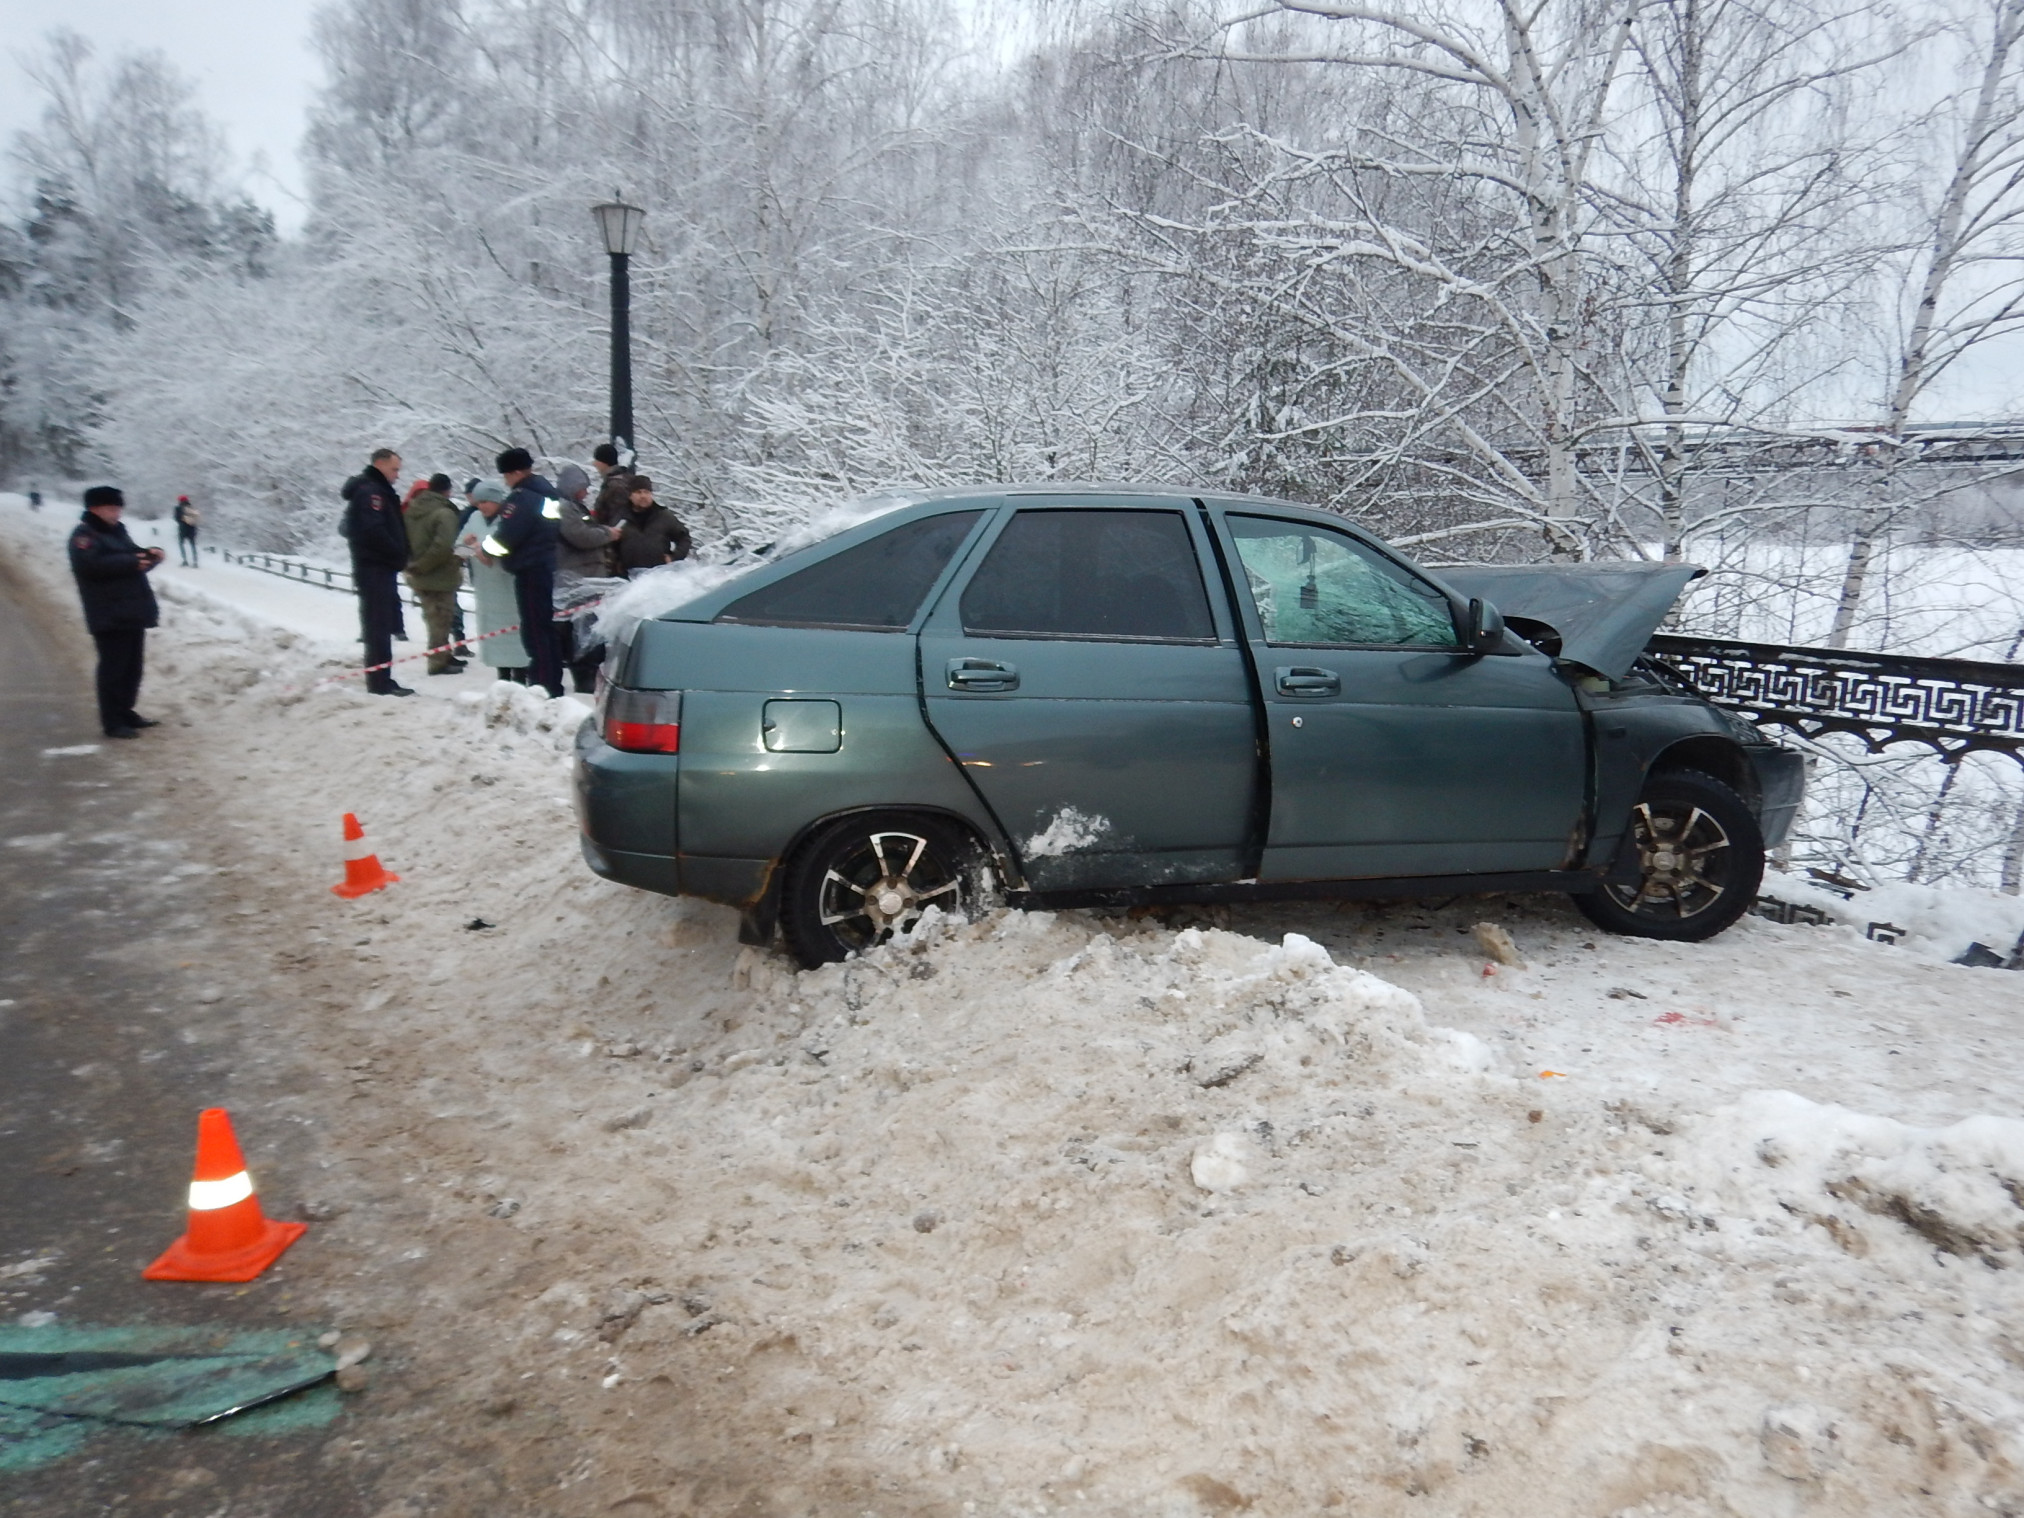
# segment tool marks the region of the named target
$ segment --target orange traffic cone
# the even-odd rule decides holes
[[[256,1278],[307,1229],[305,1224],[273,1221],[263,1215],[226,1111],[215,1108],[201,1111],[186,1233],[142,1272],[147,1280],[243,1282]]]
[[[399,876],[384,869],[376,855],[370,852],[364,841],[365,835],[354,814],[346,813],[343,819],[343,832],[346,845],[346,879],[330,888],[342,898],[353,899],[381,889],[399,880]]]

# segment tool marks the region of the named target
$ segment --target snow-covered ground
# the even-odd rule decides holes
[[[246,951],[228,983],[321,1079],[275,1094],[251,1120],[310,1124],[326,1169],[262,1182],[322,1220],[289,1259],[308,1293],[371,1333],[389,1367],[373,1396],[407,1397],[419,1443],[386,1474],[385,1496],[422,1512],[944,1514],[1979,1514],[2024,1511],[2024,975],[1949,965],[1963,938],[2024,930],[2024,902],[1947,891],[1840,907],[1852,920],[1815,928],[1749,920],[1708,946],[1605,937],[1560,902],[1492,899],[1143,915],[1001,914],[973,924],[932,921],[911,940],[814,974],[736,944],[729,912],[600,883],[577,860],[565,752],[582,706],[466,677],[412,682],[438,699],[396,702],[317,682],[355,654],[347,599],[211,566],[167,575],[142,707],[215,838],[213,886]],[[340,812],[356,810],[400,885],[353,905],[333,899]],[[61,521],[0,496],[0,543],[63,594]],[[1873,904],[1909,933],[1894,947],[1861,936]]]

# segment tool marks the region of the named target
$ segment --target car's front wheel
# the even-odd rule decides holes
[[[979,898],[981,853],[963,828],[933,815],[874,811],[840,818],[816,831],[790,858],[782,882],[780,921],[788,949],[808,968],[839,961],[914,925],[931,906],[950,913],[968,913]]]
[[[1674,771],[1651,775],[1628,823],[1640,873],[1636,884],[1608,885],[1576,898],[1576,904],[1596,925],[1615,933],[1675,941],[1699,942],[1722,932],[1748,910],[1758,891],[1764,866],[1764,846],[1758,823],[1738,794],[1722,782],[1698,771]]]

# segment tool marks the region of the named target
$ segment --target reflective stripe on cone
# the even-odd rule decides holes
[[[224,1180],[208,1181],[192,1181],[189,1190],[189,1208],[193,1211],[211,1211],[231,1206],[254,1195],[254,1187],[249,1174],[243,1170]]]

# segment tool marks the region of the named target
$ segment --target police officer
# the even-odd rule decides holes
[[[341,493],[347,504],[341,530],[349,541],[355,590],[359,599],[368,693],[405,697],[414,692],[396,681],[388,667],[392,659],[392,641],[402,622],[398,575],[407,566],[410,554],[401,504],[394,487],[402,463],[399,455],[388,447],[374,451],[368,466],[344,485]]]
[[[533,471],[533,459],[525,448],[511,448],[499,454],[494,462],[509,493],[481,547],[513,576],[522,640],[530,658],[529,683],[542,686],[552,698],[563,696],[561,655],[553,615],[553,594],[561,507],[556,487]]]
[[[122,524],[124,497],[116,486],[96,486],[85,491],[83,515],[69,541],[70,565],[78,584],[89,631],[97,647],[96,690],[103,732],[108,738],[133,739],[141,729],[159,725],[133,710],[143,672],[145,631],[158,623],[157,601],[145,577],[166,559],[163,549],[138,547]]]

